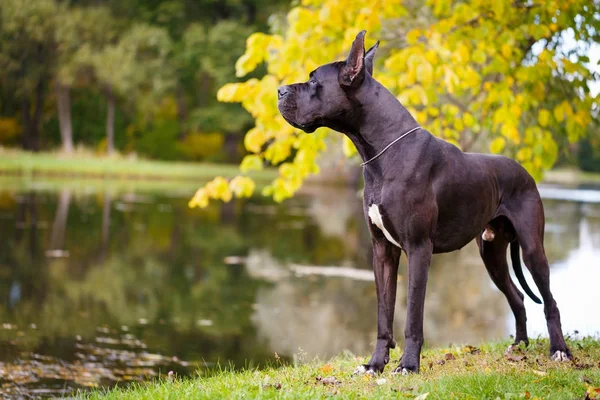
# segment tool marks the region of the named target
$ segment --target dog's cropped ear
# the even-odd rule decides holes
[[[363,31],[359,32],[353,42],[352,47],[344,65],[342,67],[339,74],[339,81],[340,85],[350,87],[361,83],[364,78],[365,68],[365,55],[364,40],[366,32],[364,29]]]
[[[365,57],[365,67],[367,72],[371,75],[373,75],[373,67],[374,57],[380,43],[378,40],[375,45],[374,45],[366,52]]]

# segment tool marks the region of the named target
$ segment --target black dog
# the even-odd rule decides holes
[[[390,92],[372,77],[373,61],[378,43],[365,53],[364,42],[365,30],[357,35],[346,61],[327,64],[310,73],[310,81],[278,88],[278,107],[283,117],[292,125],[309,133],[320,127],[327,127],[346,134],[353,142],[364,161],[364,213],[371,233],[374,258],[373,262],[378,302],[378,332],[376,346],[369,363],[358,368],[369,373],[382,372],[389,359],[389,349],[395,347],[393,324],[398,264],[402,249],[408,255],[408,294],[404,352],[396,373],[418,372],[423,341],[423,315],[427,278],[432,254],[458,250],[476,237],[482,259],[493,281],[505,295],[516,318],[515,344],[528,341],[523,296],[510,277],[505,252],[510,242],[513,267],[522,287],[535,302],[542,303],[533,294],[523,278],[519,257],[519,245],[523,251],[523,258],[542,296],[550,341],[551,359],[564,361],[572,358],[561,331],[560,314],[549,287],[549,268],[543,245],[544,215],[542,203],[533,178],[516,162],[506,157],[467,153],[421,129],[410,114]]]

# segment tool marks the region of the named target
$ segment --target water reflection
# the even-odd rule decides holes
[[[554,262],[552,266],[551,289],[561,311],[562,328],[572,332],[577,331],[579,336],[596,335],[600,330],[596,308],[600,302],[600,291],[597,286],[600,281],[600,270],[598,261],[600,257],[600,219],[598,215],[591,222],[585,214],[580,220],[578,226],[578,246],[565,252],[565,259]],[[526,306],[528,314],[528,324],[532,335],[546,335],[546,324],[540,306],[536,306],[532,301],[527,301]],[[595,229],[591,227],[595,225]]]
[[[113,385],[125,375],[145,379],[174,369],[183,374],[221,362],[239,366],[260,365],[273,358],[274,351],[289,359],[300,351],[324,358],[345,350],[368,355],[376,335],[376,295],[370,272],[369,238],[362,217],[362,205],[357,192],[338,188],[309,187],[302,196],[278,206],[259,198],[222,205],[215,203],[205,210],[188,210],[187,192],[163,194],[125,190],[81,191],[71,184],[57,191],[0,190],[0,383],[9,383],[13,390],[69,390],[87,383]],[[426,301],[425,333],[427,344],[472,343],[506,337],[513,329],[513,317],[502,294],[491,283],[473,242],[459,252],[434,256]],[[599,292],[593,286],[599,273],[597,260],[600,255],[600,204],[553,199],[545,201],[547,219],[545,243],[552,270],[552,287],[562,313],[564,330],[592,334],[600,332],[600,321],[588,313],[600,301]],[[5,371],[21,371],[32,363],[70,365],[73,370],[89,367],[87,372],[98,379],[82,382],[58,374],[51,386],[43,375],[18,385]],[[401,343],[406,309],[406,257],[401,258],[395,325],[396,337]],[[529,333],[546,335],[542,306],[527,302]],[[144,345],[133,348],[125,344],[130,339]],[[191,367],[173,360],[191,361]]]

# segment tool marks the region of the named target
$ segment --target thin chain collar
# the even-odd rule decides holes
[[[411,133],[422,128],[418,126],[408,131],[397,138],[390,143],[382,150],[380,152],[370,159],[362,163],[361,166],[363,167],[370,163],[378,158],[394,144],[402,139]]]

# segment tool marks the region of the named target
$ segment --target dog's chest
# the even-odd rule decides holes
[[[378,204],[371,204],[368,209],[368,215],[371,222],[375,226],[382,231],[386,239],[391,243],[400,248],[401,246],[393,237],[389,231],[388,231],[384,225],[383,219]]]

